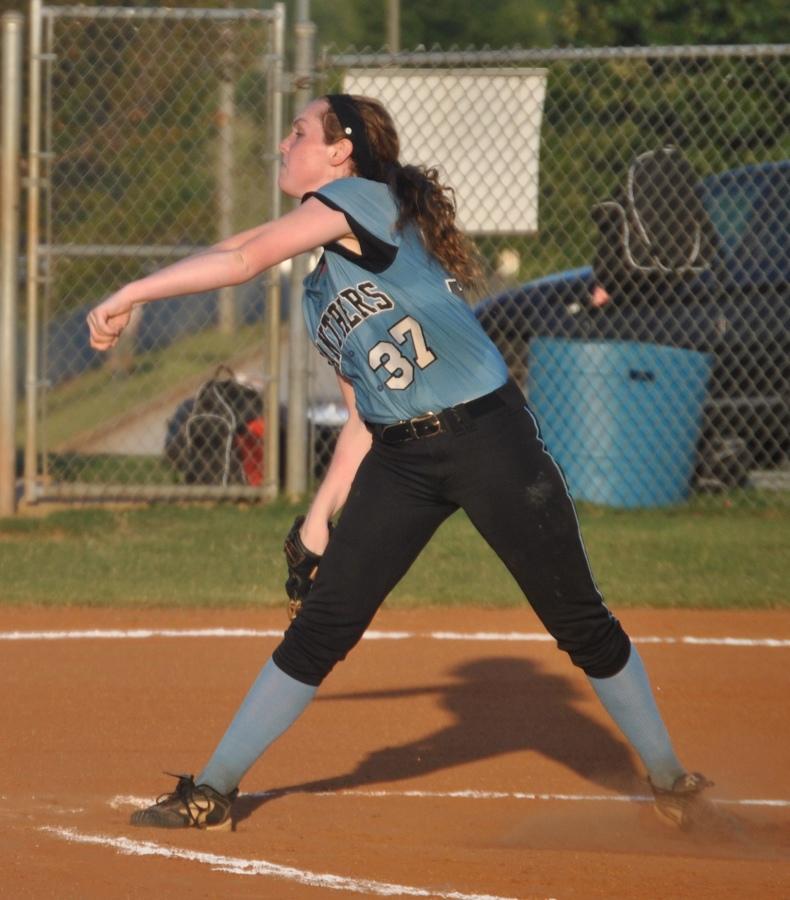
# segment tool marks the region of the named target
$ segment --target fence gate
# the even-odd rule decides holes
[[[27,413],[24,496],[29,503],[49,497],[271,496],[277,490],[280,273],[276,272],[242,287],[150,304],[140,309],[118,347],[107,356],[91,351],[84,319],[91,306],[125,283],[235,232],[279,215],[276,156],[281,136],[284,5],[269,10],[49,7],[31,4],[30,138],[29,143]],[[229,472],[211,468],[211,448],[186,475],[176,456],[200,436],[179,431],[199,388],[224,363],[259,393],[252,440],[232,450],[244,463]],[[264,448],[254,438],[263,428]],[[209,445],[217,436],[202,434]]]

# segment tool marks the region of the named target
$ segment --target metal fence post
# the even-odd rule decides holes
[[[296,500],[307,491],[307,477],[306,450],[309,432],[307,418],[308,343],[305,324],[300,309],[303,280],[307,273],[307,255],[294,258],[291,279],[289,326],[289,369],[286,468],[286,492],[289,499]],[[300,0],[298,7],[298,18],[295,25],[296,49],[294,73],[296,89],[294,93],[294,105],[297,110],[306,105],[312,97],[312,79],[314,67],[314,48],[315,26],[309,19],[309,0]]]
[[[226,23],[221,30],[221,38],[224,44],[220,61],[222,76],[219,86],[219,105],[217,173],[219,236],[220,241],[226,238],[234,231],[234,197],[233,174],[234,165],[235,109],[233,70],[234,56],[232,44],[232,27]],[[222,334],[233,334],[237,329],[237,294],[235,288],[227,287],[219,290],[218,327]]]
[[[264,437],[264,489],[267,497],[276,497],[279,491],[280,445],[280,410],[281,268],[279,264],[269,272],[267,292],[266,319],[268,373],[265,391],[266,429]],[[283,97],[283,69],[285,46],[285,4],[278,3],[273,6],[275,17],[270,30],[271,37],[269,75],[267,89],[267,109],[269,144],[270,214],[272,219],[278,218],[281,212],[281,195],[278,182],[278,170],[279,146],[282,135]]]
[[[36,501],[36,490],[38,430],[38,343],[39,339],[38,308],[39,262],[41,97],[42,0],[31,0],[29,10],[29,84],[28,160],[27,187],[27,245],[26,288],[27,296],[25,388],[26,398],[26,414],[24,468],[24,499],[28,504]]]
[[[21,41],[23,18],[19,13],[6,13],[2,19],[2,174],[0,184],[0,236],[2,243],[0,259],[0,410],[0,515],[6,516],[14,514],[16,504],[16,445],[17,359],[16,348],[17,334],[19,207],[19,180],[21,108]]]

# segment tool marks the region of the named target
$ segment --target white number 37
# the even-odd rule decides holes
[[[410,316],[406,316],[388,330],[396,343],[380,341],[371,348],[368,354],[368,363],[374,371],[382,367],[391,375],[384,382],[391,390],[403,390],[411,384],[414,378],[414,363],[419,369],[424,369],[436,360],[436,356],[426,343],[421,325]],[[398,345],[404,345],[410,336],[414,351],[413,361],[405,356]]]

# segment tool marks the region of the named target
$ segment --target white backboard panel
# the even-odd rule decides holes
[[[401,142],[401,162],[439,167],[444,180],[456,190],[459,225],[471,234],[519,234],[535,232],[538,227],[538,188],[540,135],[546,84],[546,69],[482,70],[391,69],[385,70],[350,69],[344,79],[344,92],[371,96],[383,102],[395,120]]]

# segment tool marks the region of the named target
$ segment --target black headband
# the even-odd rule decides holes
[[[359,176],[375,180],[381,180],[380,165],[375,161],[367,134],[363,118],[355,101],[350,94],[330,94],[326,96],[331,110],[336,116],[345,135],[352,143],[352,158],[355,163]]]

